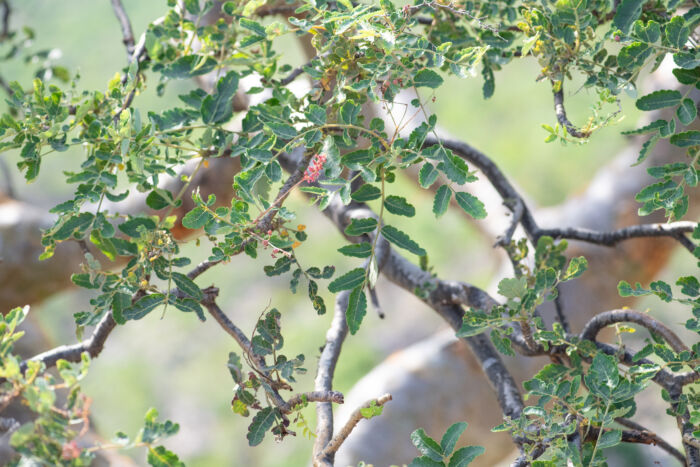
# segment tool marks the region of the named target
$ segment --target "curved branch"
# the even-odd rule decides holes
[[[568,119],[564,105],[563,85],[563,81],[562,81],[558,91],[554,92],[554,107],[556,116],[558,121],[567,131],[572,137],[579,138],[588,138],[592,132],[588,131],[582,131],[575,127]]]
[[[676,239],[687,249],[693,253],[696,246],[683,234],[691,232],[699,225],[694,222],[683,221],[666,224],[646,224],[631,226],[608,232],[602,232],[581,228],[568,227],[564,228],[540,228],[526,203],[497,165],[486,155],[464,142],[454,140],[429,137],[425,139],[424,146],[440,145],[452,151],[461,158],[477,167],[486,177],[499,194],[513,214],[513,222],[518,218],[529,239],[535,246],[539,237],[548,236],[583,241],[589,243],[605,246],[613,246],[622,241],[634,238],[659,237],[668,237]],[[503,240],[507,239],[514,229],[512,224],[504,235]]]
[[[670,345],[676,353],[678,353],[689,350],[680,338],[669,328],[659,321],[646,314],[630,309],[620,309],[603,312],[597,315],[587,322],[580,335],[581,339],[586,340],[595,341],[596,336],[602,328],[612,324],[624,322],[632,322],[643,326],[650,331],[663,337]]]
[[[55,366],[58,360],[66,360],[70,362],[80,362],[84,352],[87,352],[91,358],[97,357],[102,351],[108,337],[117,324],[113,318],[110,311],[100,321],[89,338],[77,344],[60,346],[37,355],[29,359],[29,361],[40,361],[44,363],[47,369]],[[22,372],[26,371],[28,361],[24,361],[20,367]]]

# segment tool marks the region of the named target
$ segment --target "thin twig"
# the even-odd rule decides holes
[[[651,440],[651,444],[655,445],[677,459],[683,464],[685,464],[685,458],[682,452],[675,448],[662,438],[656,434],[647,429],[643,426],[631,420],[623,418],[616,418],[615,420],[618,424],[645,434],[647,438]]]
[[[325,465],[323,461],[325,459],[332,458],[337,451],[350,434],[355,427],[364,417],[361,410],[374,406],[380,407],[392,399],[392,395],[388,393],[378,398],[374,399],[368,401],[354,411],[345,425],[341,429],[336,436],[334,436],[322,451],[315,456],[314,465]]]

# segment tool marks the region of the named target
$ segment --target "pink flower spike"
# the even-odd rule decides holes
[[[320,176],[320,173],[327,158],[326,154],[315,154],[312,159],[304,174],[303,180],[308,183],[312,183],[317,181]]]

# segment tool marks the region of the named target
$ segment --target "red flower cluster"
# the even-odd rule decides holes
[[[309,183],[312,183],[317,181],[320,175],[320,173],[327,158],[326,154],[315,154],[312,159],[309,165],[304,174],[303,180]]]

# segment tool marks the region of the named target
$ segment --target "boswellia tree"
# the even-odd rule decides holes
[[[11,447],[11,465],[89,465],[108,447],[146,446],[150,466],[184,465],[160,440],[177,432],[180,426],[148,411],[142,431],[131,438],[121,432],[110,444],[88,438],[90,406],[79,385],[117,327],[125,332],[146,314],[177,310],[202,321],[214,320],[240,347],[227,357],[234,388],[232,414],[248,425],[247,443],[255,447],[268,435],[284,441],[300,427],[313,443],[312,464],[327,467],[359,422],[371,431],[374,417],[390,417],[392,394],[378,393],[334,426],[334,405],[344,403],[344,395],[334,389],[333,376],[346,337],[371,324],[365,318],[370,306],[379,307],[375,286],[381,275],[433,309],[468,347],[478,367],[467,376],[489,382],[491,393],[482,403],[499,411],[500,424],[488,428],[511,435],[517,466],[604,466],[610,449],[623,443],[653,444],[684,465],[700,467],[700,283],[696,274],[676,278],[670,283],[646,276],[643,283],[608,275],[621,269],[608,267],[567,252],[567,244],[611,246],[645,240],[646,256],[670,250],[673,243],[700,259],[700,227],[695,223],[700,143],[697,124],[700,54],[697,49],[700,3],[693,1],[592,0],[457,2],[417,0],[413,3],[309,0],[283,2],[171,0],[137,39],[121,0],[111,0],[127,51],[126,62],[113,64],[118,75],[101,90],[83,89],[75,73],[47,62],[32,84],[2,79],[8,110],[0,119],[0,152],[18,152],[18,167],[28,182],[41,178],[43,157],[82,146],[80,169],[64,173],[75,194],[51,207],[53,223],[42,231],[40,258],[46,264],[74,253],[82,256],[82,269],[66,272],[73,284],[91,291],[91,310],[73,314],[80,341],[30,356],[15,351],[29,306],[4,310],[0,327],[0,427]],[[653,180],[628,193],[609,188],[606,206],[633,205],[643,221],[600,231],[563,223],[547,226],[492,159],[466,143],[445,137],[429,105],[447,75],[482,81],[486,100],[498,91],[497,73],[517,60],[536,60],[540,79],[552,88],[554,126],[544,125],[546,141],[565,145],[585,142],[621,116],[620,93],[636,94],[639,79],[672,69],[662,89],[637,95],[635,107],[654,116],[649,123],[627,132],[645,138],[633,167],[627,165],[610,184],[621,185],[644,167]],[[417,183],[413,189],[429,191],[435,218],[454,208],[480,223],[494,215],[478,186],[487,185],[512,216],[494,241],[512,263],[493,295],[473,285],[440,276],[428,261],[431,244],[420,244],[395,220],[417,215],[411,193],[395,182],[402,171]],[[227,276],[202,289],[196,279],[208,269],[230,267],[241,254],[258,260],[261,277],[286,276],[292,291],[308,295],[310,313],[334,315],[322,349],[316,355],[290,355],[283,342],[284,303],[272,303],[259,317],[253,333],[246,333],[216,301]],[[621,297],[653,296],[659,308],[673,301],[686,312],[669,322],[632,308],[607,309],[603,298],[574,320],[563,294],[588,275],[605,277]],[[418,424],[411,426],[412,466],[466,466],[491,450],[506,457],[503,446],[465,446],[457,442],[471,420],[450,425],[437,442]],[[301,193],[348,241],[339,251],[357,264],[350,268],[321,264],[299,252],[303,243],[323,242],[324,232],[302,226],[286,201]],[[678,430],[667,440],[633,420],[642,390],[655,385],[658,416],[674,419]],[[173,81],[196,79],[200,86],[159,112],[139,111],[139,97],[148,84],[162,94]],[[598,96],[586,124],[574,124],[566,111],[565,90],[573,82]],[[0,40],[9,58],[22,52],[26,34],[9,22],[12,0],[0,0]],[[60,276],[55,275],[14,291],[10,302],[31,302],[63,287]],[[301,41],[308,61],[290,65],[278,49],[280,39]],[[528,377],[512,376],[515,357],[532,362]],[[303,387],[294,379],[309,366],[316,374],[314,387]],[[641,347],[629,346],[627,335],[636,328],[645,333]],[[187,252],[206,249],[208,260],[195,265]],[[316,407],[315,427],[300,412],[311,404]],[[4,250],[0,268],[12,268],[11,255]],[[303,93],[289,90],[303,80],[311,84]],[[335,304],[324,302],[325,289],[335,296]]]

